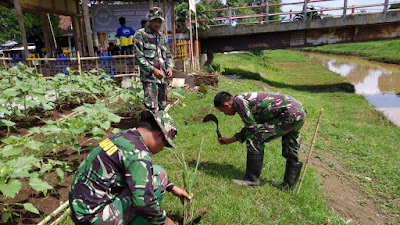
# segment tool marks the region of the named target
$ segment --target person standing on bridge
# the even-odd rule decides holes
[[[166,79],[172,76],[173,62],[172,57],[169,51],[167,36],[165,36],[159,31],[163,21],[163,11],[157,7],[152,7],[147,16],[149,23],[148,27],[139,29],[134,36],[134,50],[137,62],[140,68],[140,79],[143,85],[144,95],[144,103],[146,108],[154,112],[165,108],[167,101],[167,81]]]
[[[298,159],[298,151],[300,147],[300,130],[303,125],[305,120],[306,112],[301,103],[292,97],[276,93],[249,92],[235,96],[233,96],[227,92],[219,92],[214,99],[214,106],[226,115],[232,116],[238,113],[245,125],[240,132],[229,138],[221,137],[218,139],[221,144],[230,144],[238,141],[242,143],[246,141],[247,151],[247,157],[246,172],[244,177],[240,179],[233,179],[233,182],[239,185],[252,186],[258,186],[263,164],[264,152],[265,144],[282,136],[282,156],[286,158],[286,169],[283,182],[280,184],[274,181],[270,181],[274,186],[281,189],[292,188],[296,185],[302,168],[302,164]]]

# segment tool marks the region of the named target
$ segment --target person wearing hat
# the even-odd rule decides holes
[[[167,101],[167,81],[166,79],[172,76],[173,62],[169,49],[167,37],[159,31],[162,25],[163,20],[163,11],[157,7],[152,7],[147,16],[149,24],[146,28],[142,28],[137,31],[134,36],[134,51],[137,63],[140,69],[140,79],[143,85],[144,95],[144,104],[146,108],[154,112],[165,108]]]
[[[166,171],[159,166],[153,165],[152,156],[163,150],[164,146],[174,147],[173,140],[177,133],[176,125],[172,118],[164,111],[153,112],[146,110],[141,113],[141,123],[139,127],[122,131],[109,137],[102,141],[93,149],[89,153],[79,167],[71,183],[69,194],[69,202],[71,210],[71,217],[75,224],[159,224],[175,224],[172,220],[167,217],[165,211],[159,206],[166,191],[180,198],[182,202],[184,198],[191,199],[187,192],[169,181]]]
[[[227,92],[219,92],[214,99],[214,106],[220,111],[229,116],[239,115],[244,123],[242,130],[229,138],[222,136],[217,140],[222,144],[230,144],[238,141],[242,143],[246,142],[247,151],[246,172],[244,176],[240,179],[232,179],[233,183],[240,185],[251,186],[258,186],[260,182],[260,177],[263,165],[264,153],[265,145],[270,142],[282,136],[282,155],[286,160],[286,168],[284,178],[282,183],[278,183],[272,180],[269,182],[274,186],[280,189],[289,189],[294,187],[298,180],[303,163],[298,160],[298,151],[300,148],[300,131],[305,121],[306,114],[306,110],[301,103],[294,98],[290,96],[277,93],[249,92],[233,96]]]

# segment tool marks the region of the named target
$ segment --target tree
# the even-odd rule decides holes
[[[400,9],[400,4],[391,4],[389,9]]]
[[[2,6],[0,6],[0,30],[3,32],[0,32],[0,43],[4,43],[9,40],[13,40],[21,44],[22,40],[17,14],[14,9],[10,9]],[[27,37],[33,36],[33,27],[36,26],[41,30],[41,24],[40,15],[38,14],[23,13],[23,18]],[[61,30],[58,27],[59,20],[58,16],[50,15],[50,19],[56,36],[61,34]]]
[[[199,22],[198,25],[198,29],[203,30],[207,30],[209,29],[209,25],[213,23],[212,22],[211,20],[213,16],[213,14],[211,6],[204,4],[199,3],[201,4],[196,4],[196,10],[197,18]],[[180,3],[175,5],[175,17],[177,29],[181,30],[186,31],[188,32],[189,30],[186,25],[187,21],[187,17],[189,13],[188,3],[184,2],[185,3]],[[194,28],[195,26],[195,22],[194,13],[191,13],[192,25]]]

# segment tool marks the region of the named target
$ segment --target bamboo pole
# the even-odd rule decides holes
[[[86,0],[82,0],[82,6],[84,17],[85,26],[87,41],[89,53],[90,56],[94,56],[94,52],[93,43],[91,26],[90,19],[89,11],[88,6],[88,1]]]
[[[56,215],[62,211],[69,205],[69,201],[67,201],[64,203],[54,211],[54,212],[49,215],[43,220],[39,223],[36,225],[43,225],[47,223],[49,221]]]
[[[75,51],[77,52],[78,66],[79,75],[83,74],[82,73],[81,64],[80,52],[79,51]]]
[[[24,22],[23,18],[22,9],[21,5],[20,0],[14,0],[14,7],[16,11],[17,17],[18,15],[18,20],[20,28],[22,39],[23,46],[24,50],[23,50],[25,57],[28,57],[28,47],[26,34]]]
[[[296,195],[298,195],[304,178],[307,168],[308,163],[311,155],[316,138],[319,126],[323,111],[323,107],[320,112],[320,114],[317,123],[316,127],[312,141],[309,152],[307,158],[304,168],[299,184]]]

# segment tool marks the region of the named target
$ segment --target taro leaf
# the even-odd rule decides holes
[[[38,214],[39,214],[39,212],[37,208],[35,207],[30,203],[24,203],[23,205],[24,209],[33,213]]]
[[[50,171],[53,167],[51,164],[44,164],[43,166],[42,164],[40,171],[39,172],[41,175],[45,173],[46,172]]]
[[[17,179],[10,179],[8,183],[4,183],[4,181],[2,180],[0,180],[0,191],[5,195],[9,197],[14,198],[15,196],[19,191],[22,187],[23,186],[23,182]]]
[[[104,130],[97,127],[94,127],[91,131],[91,132],[95,137],[93,138],[97,139],[96,137],[102,138],[100,137],[102,137],[106,134],[108,133],[104,131]]]
[[[15,136],[11,136],[7,138],[2,140],[1,141],[8,144],[14,144],[18,143],[21,139],[20,137]]]
[[[41,131],[40,127],[32,127],[34,128],[30,128],[29,127],[28,132],[33,133],[41,133]]]
[[[13,145],[6,145],[5,147],[0,150],[2,155],[4,156],[2,157],[6,157],[20,154],[22,151],[22,147],[13,147]]]
[[[31,149],[38,150],[40,150],[40,147],[44,145],[43,143],[38,141],[32,140],[27,140],[25,144],[24,142],[25,147],[27,147]]]
[[[26,177],[30,176],[28,171],[32,169],[32,165],[38,162],[40,160],[33,156],[22,156],[24,157],[19,157],[19,158],[8,161],[7,164],[10,168],[14,168],[12,170],[11,177],[13,178],[22,177]]]
[[[115,134],[121,131],[122,130],[118,128],[114,128],[112,131],[112,134]]]
[[[55,107],[53,105],[45,103],[42,102],[41,104],[41,108],[43,108],[45,110],[51,110]]]
[[[0,126],[5,126],[10,127],[15,125],[15,123],[11,121],[3,119],[0,119]]]
[[[111,125],[112,124],[108,121],[103,122],[105,123],[100,123],[100,126],[105,130],[107,130]]]
[[[10,97],[14,97],[18,95],[19,93],[19,91],[13,88],[9,88],[11,89],[8,89],[2,92],[2,95],[6,98]]]
[[[30,187],[35,190],[39,192],[45,192],[50,189],[53,189],[53,187],[51,186],[46,182],[38,178],[30,178],[29,181],[29,187]]]
[[[119,116],[111,113],[111,114],[108,115],[108,120],[112,122],[119,123],[122,118],[122,117]]]
[[[56,171],[56,172],[58,175],[57,180],[59,183],[64,181],[64,172],[61,168],[57,168]]]
[[[11,216],[11,212],[4,212],[2,215],[2,219],[5,224]]]

